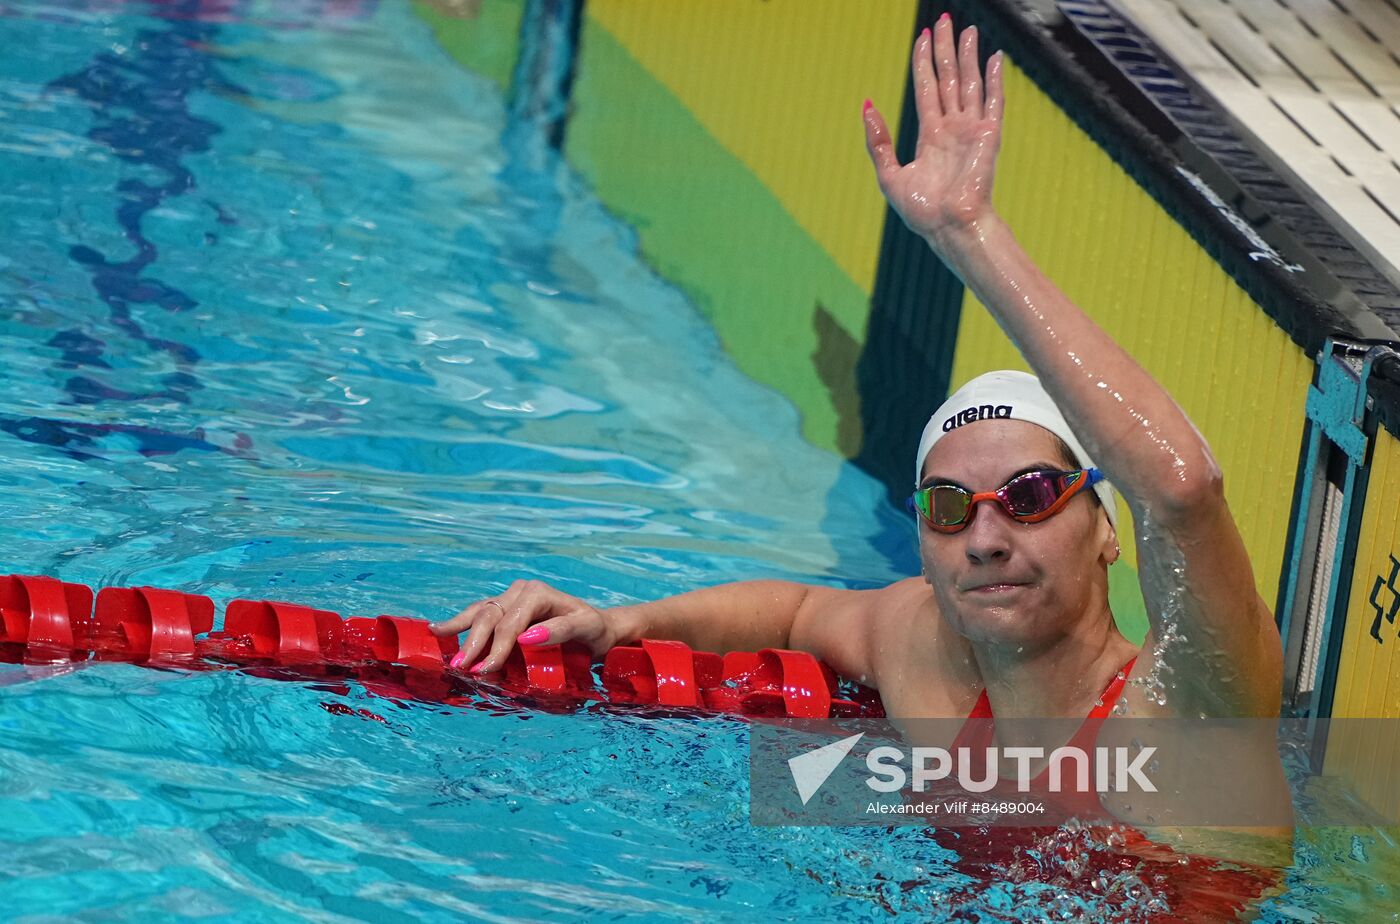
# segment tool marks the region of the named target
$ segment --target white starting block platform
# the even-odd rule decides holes
[[[1242,136],[1253,141],[1257,152],[1300,191],[1311,195],[1314,207],[1393,283],[1400,287],[1400,0],[1108,0],[1176,63],[1180,72],[1218,103]]]

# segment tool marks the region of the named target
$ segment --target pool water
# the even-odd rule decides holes
[[[440,618],[523,577],[538,577],[601,606],[640,601],[729,580],[772,577],[853,587],[878,586],[916,572],[912,525],[866,474],[803,441],[793,406],[735,371],[702,315],[640,259],[636,239],[525,126],[509,125],[500,91],[450,62],[405,2],[0,3],[0,501],[2,569],[100,585],[155,584],[213,596],[287,599],[352,615],[384,613]],[[1098,886],[1063,875],[1025,883],[976,880],[916,829],[757,828],[748,824],[747,726],[734,718],[685,719],[596,706],[549,714],[480,689],[480,708],[449,708],[225,672],[0,664],[0,891],[6,920],[536,920],[545,918],[770,919],[1092,920],[1104,916],[1106,888],[1141,896],[1111,904],[1126,919],[1165,919],[1152,884],[1125,874]],[[1289,892],[1263,906],[1265,920],[1377,920],[1395,859],[1384,832],[1364,831],[1301,840]],[[383,720],[323,708],[344,701]]]

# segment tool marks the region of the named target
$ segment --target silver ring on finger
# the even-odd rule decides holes
[[[506,612],[502,604],[498,601],[494,599],[489,599],[485,601],[485,605],[494,605],[501,613],[502,618],[506,617]]]

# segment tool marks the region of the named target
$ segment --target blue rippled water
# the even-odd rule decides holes
[[[737,372],[694,307],[639,260],[635,238],[547,151],[523,157],[496,89],[452,64],[404,3],[8,3],[0,15],[0,516],[3,568],[102,585],[148,583],[212,595],[283,598],[351,614],[395,613],[438,618],[529,575],[606,606],[730,580],[771,576],[854,586],[882,584],[914,572],[910,527],[869,477],[803,441],[793,407]],[[0,915],[9,920],[280,920],[883,919],[900,912],[957,920],[1094,919],[1095,897],[1056,885],[971,884],[926,837],[875,830],[753,828],[747,821],[746,728],[734,719],[695,721],[589,708],[567,715],[536,713],[481,691],[481,710],[398,704],[353,687],[348,700],[385,721],[325,711],[326,690],[233,672],[191,673],[104,663],[76,669],[0,664]]]

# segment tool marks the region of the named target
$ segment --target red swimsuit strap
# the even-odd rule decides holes
[[[1087,718],[1091,720],[1106,718],[1110,713],[1121,693],[1137,659],[1135,655],[1115,674],[1090,712]]]

